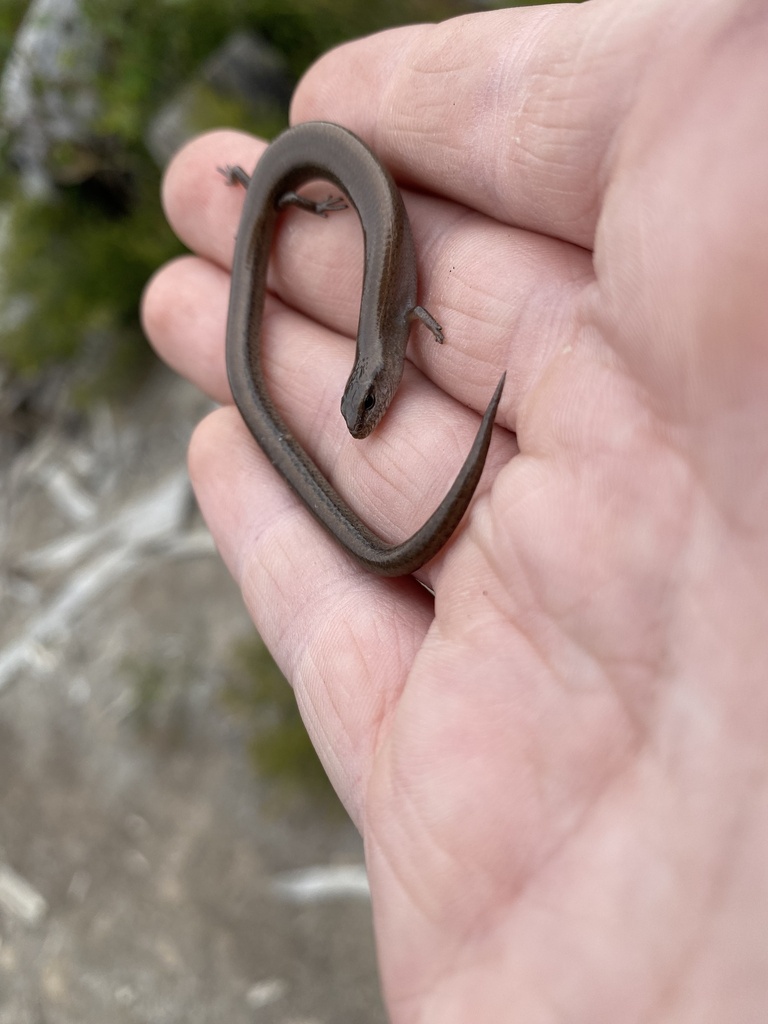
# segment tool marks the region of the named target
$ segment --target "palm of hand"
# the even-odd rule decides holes
[[[473,542],[439,578],[434,619],[384,729],[372,772],[364,829],[370,858],[393,991],[421,1006],[425,977],[433,987],[422,1020],[490,1020],[677,1020],[689,986],[697,993],[695,1020],[708,1019],[707,974],[723,957],[731,926],[727,921],[700,940],[742,866],[736,842],[756,794],[751,784],[758,741],[765,728],[764,664],[766,552],[764,531],[768,361],[768,315],[759,295],[768,264],[746,266],[740,254],[765,250],[765,180],[740,162],[739,139],[760,137],[757,109],[733,96],[733,66],[728,56],[689,68],[688,93],[676,108],[663,101],[676,81],[652,84],[626,123],[598,217],[595,248],[596,278],[573,291],[570,333],[555,339],[519,407],[516,424],[521,454],[501,470],[473,522]],[[712,118],[727,108],[731,138],[711,143]],[[685,195],[697,188],[696,216],[686,216]],[[768,170],[768,147],[761,138],[762,166]],[[732,282],[734,261],[745,277]]]

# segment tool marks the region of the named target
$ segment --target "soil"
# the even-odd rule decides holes
[[[185,448],[192,426],[209,407],[191,388],[159,369],[133,403],[119,412],[102,405],[77,422],[44,427],[0,467],[0,1024],[251,1024],[383,1024],[360,836],[346,817],[310,790],[284,792],[273,778],[259,777],[248,751],[252,730],[226,701],[234,649],[255,633],[195,508],[185,473]]]

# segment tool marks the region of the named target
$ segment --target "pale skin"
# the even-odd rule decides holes
[[[291,682],[314,743],[365,841],[384,996],[392,1024],[762,1024],[768,1017],[768,97],[768,8],[763,0],[595,0],[583,6],[511,10],[388,32],[332,51],[308,72],[295,95],[291,120],[336,120],[366,139],[403,185],[419,254],[420,300],[446,328],[443,347],[415,328],[405,380],[385,420],[366,442],[347,439],[338,404],[352,360],[362,256],[355,215],[287,214],[275,248],[266,330],[268,376],[277,404],[342,494],[389,540],[408,536],[437,504],[468,448],[495,382],[506,368],[507,381],[486,472],[462,529],[422,574],[434,597],[414,579],[381,580],[356,567],[310,517],[262,456],[229,403],[223,349],[229,270],[242,193],[221,184],[217,164],[254,165],[264,143],[225,131],[195,140],[171,164],[163,192],[170,222],[195,254],[163,268],[149,285],[143,311],[149,337],[170,364],[223,404],[193,435],[189,464],[201,508],[259,629]]]

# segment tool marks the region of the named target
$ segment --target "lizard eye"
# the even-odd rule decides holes
[[[369,392],[366,396],[363,403],[363,407],[365,412],[369,412],[375,407],[376,401],[376,397],[373,392]]]

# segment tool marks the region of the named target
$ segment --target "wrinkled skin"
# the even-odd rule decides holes
[[[311,735],[366,844],[384,995],[393,1024],[718,1024],[768,1021],[768,246],[768,7],[763,0],[594,0],[589,4],[477,14],[448,23],[399,29],[350,44],[327,55],[307,73],[294,98],[292,120],[337,120],[365,138],[405,188],[421,269],[419,299],[446,328],[442,347],[417,328],[403,385],[381,427],[364,443],[348,440],[338,403],[353,357],[362,251],[356,219],[339,213],[325,222],[288,212],[274,254],[266,326],[270,387],[298,436],[366,520],[392,540],[408,535],[436,504],[471,442],[480,412],[503,368],[509,372],[486,474],[463,528],[422,574],[435,598],[413,580],[378,580],[355,568],[276,477],[228,403],[223,347],[229,268],[242,194],[221,186],[217,164],[253,165],[264,143],[224,131],[193,141],[170,167],[163,192],[170,222],[195,253],[160,270],[143,303],[147,332],[165,360],[225,405],[199,425],[190,449],[191,474],[207,521],[261,632],[293,685]]]

